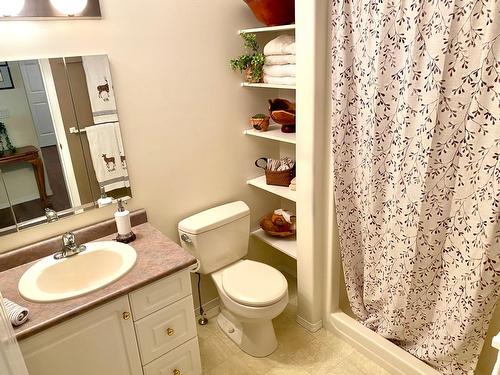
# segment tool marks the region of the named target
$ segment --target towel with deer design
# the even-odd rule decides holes
[[[92,56],[83,56],[82,61],[85,73],[94,121],[94,124],[99,124],[107,122],[114,122],[118,120],[116,105],[115,100],[108,59],[106,55],[96,55]]]
[[[120,130],[118,121],[114,123],[110,123],[91,126],[86,127],[86,133],[90,150],[92,162],[100,188],[104,188],[106,192],[116,189],[130,186]]]

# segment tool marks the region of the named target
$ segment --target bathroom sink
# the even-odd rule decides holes
[[[134,266],[137,256],[136,252],[132,246],[118,242],[108,241],[85,243],[86,250],[76,255],[61,259],[55,259],[53,255],[43,258],[28,269],[22,276],[18,285],[19,292],[25,299],[35,302],[51,302],[69,299],[91,292],[110,284],[124,275]]]

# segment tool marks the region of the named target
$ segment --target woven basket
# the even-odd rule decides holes
[[[266,178],[266,184],[270,185],[281,186],[289,186],[291,181],[295,176],[295,165],[290,169],[282,171],[272,171],[267,169],[267,158],[260,158],[255,161],[255,165],[260,168],[264,169]],[[259,161],[265,161],[266,166],[259,165]]]

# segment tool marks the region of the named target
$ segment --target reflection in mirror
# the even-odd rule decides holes
[[[3,66],[8,68],[12,83],[2,90],[2,82],[0,77],[0,167],[5,185],[4,194],[0,193],[0,233],[5,233],[13,224],[21,229],[38,223],[50,221],[97,206],[108,204],[115,198],[126,198],[131,196],[125,157],[120,131],[113,86],[107,56],[101,55],[5,62]]]
[[[0,170],[0,233],[5,234],[16,232],[17,228],[12,208],[9,201],[5,187],[3,176],[2,172]]]

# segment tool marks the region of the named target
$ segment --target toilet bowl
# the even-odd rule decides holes
[[[213,280],[217,288],[221,302],[221,312],[217,318],[218,324],[228,337],[247,353],[256,357],[264,357],[272,353],[277,347],[277,341],[272,320],[284,311],[288,302],[288,287],[286,279],[279,271],[265,264],[248,260],[243,260],[211,274]]]
[[[178,229],[183,248],[195,256],[200,263],[199,272],[203,274],[210,274],[217,288],[221,303],[221,313],[217,316],[218,325],[232,341],[248,354],[257,357],[263,357],[272,353],[278,346],[272,322],[285,308],[288,302],[288,286],[285,277],[277,270],[266,264],[249,260],[241,260],[247,255],[250,230],[250,210],[244,202],[239,201],[230,203],[200,212],[179,222]]]

